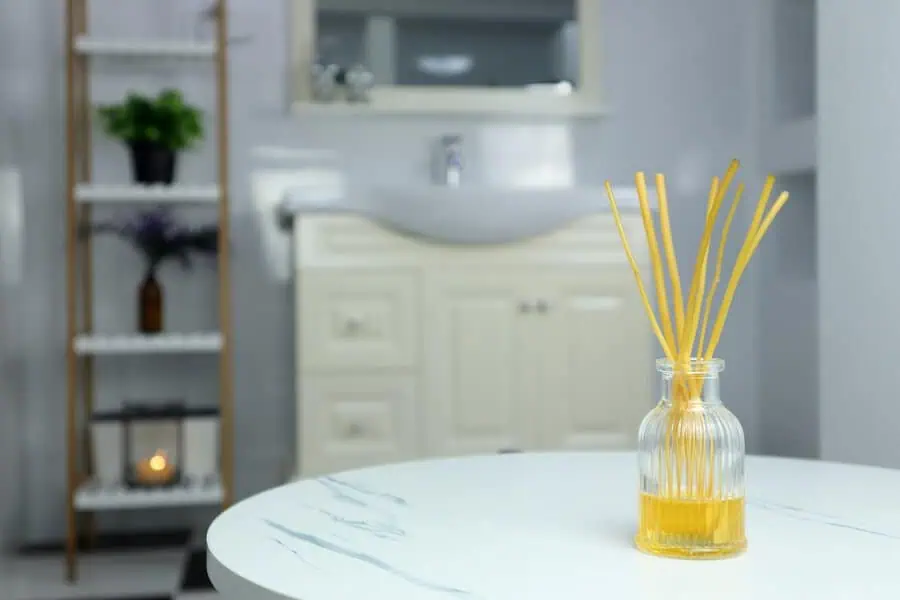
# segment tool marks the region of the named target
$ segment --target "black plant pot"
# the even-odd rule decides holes
[[[175,151],[155,143],[145,142],[134,142],[129,145],[131,158],[133,179],[136,183],[148,185],[157,184],[171,185],[174,181],[175,177],[177,155]]]

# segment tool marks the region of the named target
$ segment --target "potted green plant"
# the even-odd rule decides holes
[[[106,133],[124,142],[130,150],[133,180],[141,184],[172,184],[175,178],[178,152],[190,148],[204,137],[204,130],[202,121],[203,113],[200,109],[185,103],[181,93],[174,89],[164,89],[155,98],[132,92],[127,95],[123,102],[99,107],[98,112]]]

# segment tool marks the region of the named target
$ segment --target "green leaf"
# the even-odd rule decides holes
[[[186,104],[180,91],[176,89],[168,88],[160,91],[156,97],[150,97],[134,92],[129,92],[121,103],[97,107],[97,114],[106,133],[127,143],[140,142],[158,143],[172,150],[180,150],[190,148],[204,138],[203,113],[199,108]]]

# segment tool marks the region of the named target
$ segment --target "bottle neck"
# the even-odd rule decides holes
[[[661,400],[664,405],[671,405],[680,403],[687,406],[687,404],[701,406],[721,405],[720,390],[720,379],[718,371],[702,374],[683,374],[667,372],[661,374]]]

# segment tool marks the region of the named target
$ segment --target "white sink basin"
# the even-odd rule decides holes
[[[523,240],[553,231],[580,217],[608,211],[608,200],[602,187],[529,189],[470,187],[451,188],[436,186],[373,188],[362,203],[354,210],[389,228],[442,243],[459,244],[495,244]],[[631,208],[637,205],[634,188],[616,188],[617,203],[623,208]]]
[[[435,186],[376,187],[349,191],[330,190],[326,197],[306,186],[292,186],[285,189],[278,213],[285,221],[297,214],[326,213],[343,213],[358,214],[393,230],[445,244],[497,244],[524,240],[556,230],[581,217],[609,211],[608,200],[602,187],[556,188],[498,188],[471,186],[455,188]],[[620,209],[629,210],[637,208],[637,196],[633,187],[615,187],[614,191]]]

